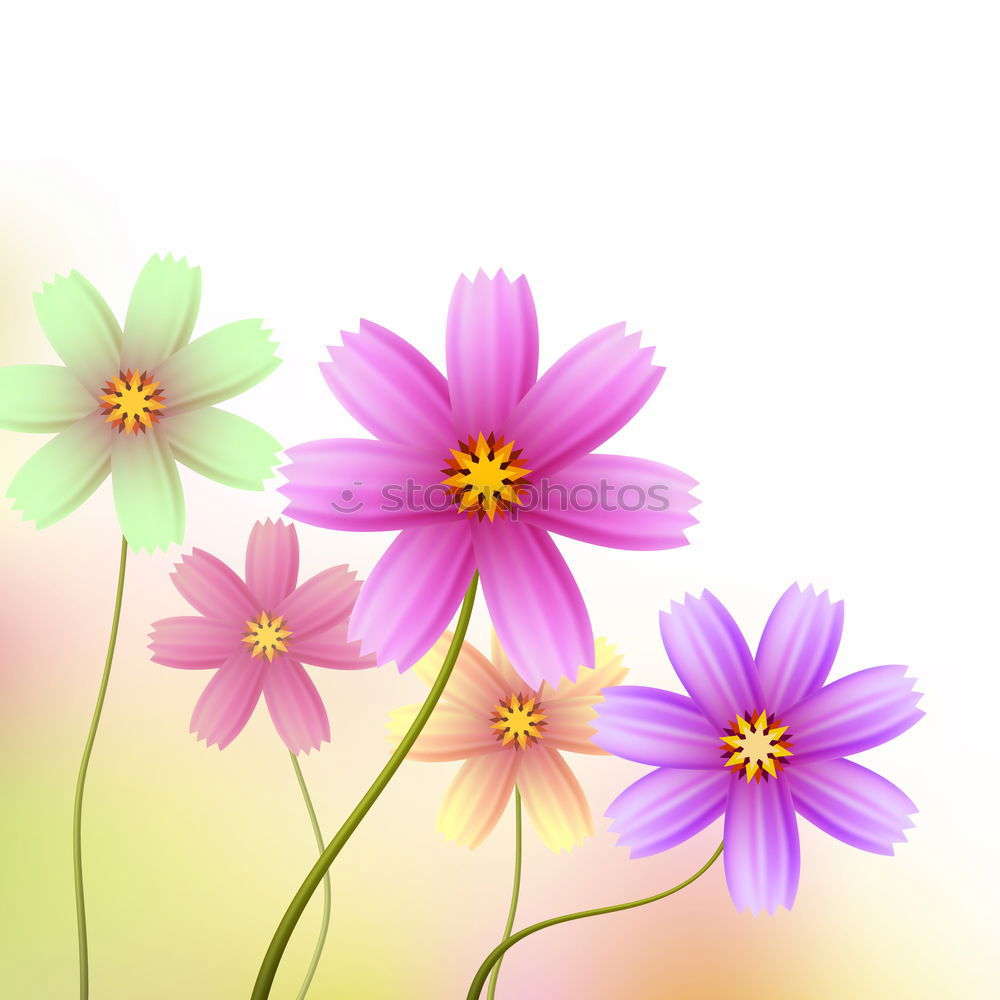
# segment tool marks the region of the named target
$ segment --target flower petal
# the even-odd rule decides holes
[[[514,667],[509,657],[503,648],[495,628],[491,628],[491,665],[503,681],[504,685],[509,689],[507,693],[519,693],[523,687],[530,687]]]
[[[0,367],[0,428],[19,432],[42,433],[58,432],[95,410],[97,405],[93,395],[87,392],[69,369],[60,366],[31,364]]]
[[[233,623],[241,632],[247,620],[266,610],[256,606],[256,601],[244,582],[233,570],[216,557],[198,548],[193,548],[190,554],[183,555],[171,575],[175,587],[191,606],[207,617]]]
[[[330,728],[327,714],[318,691],[301,664],[286,655],[275,659],[270,665],[265,677],[263,689],[268,708],[278,734],[293,754],[319,748],[322,742],[330,740]]]
[[[268,339],[271,331],[263,328],[261,320],[244,320],[231,323],[209,332],[184,346],[160,365],[156,375],[165,395],[165,406],[170,415],[177,415],[192,409],[213,405],[245,391],[258,383],[277,368],[281,360],[273,355],[277,345]]]
[[[773,914],[779,905],[791,910],[797,890],[800,867],[799,835],[789,785],[784,779],[755,783],[731,777],[724,831],[725,848],[723,856],[727,882],[732,900],[740,912],[749,906],[754,915],[763,910]]]
[[[497,824],[512,794],[522,757],[517,752],[499,751],[470,758],[464,763],[448,789],[437,818],[437,831],[459,845],[466,844],[472,849],[480,845]]]
[[[389,547],[365,582],[351,616],[348,634],[351,639],[361,639],[363,653],[375,652],[381,664],[393,659],[401,671],[409,668],[428,650],[447,627],[471,581],[475,568],[469,526],[463,521],[445,525],[404,529]]]
[[[182,541],[185,523],[184,498],[176,463],[166,438],[155,430],[138,436],[121,432],[112,438],[111,465],[113,492],[118,519],[123,533],[133,549],[154,551]]]
[[[620,845],[627,846],[633,859],[650,856],[679,845],[702,830],[723,813],[730,779],[722,770],[680,770],[660,768],[644,776],[624,790],[612,803],[605,814],[613,820],[610,830],[618,835]]]
[[[832,603],[826,591],[815,595],[812,585],[803,591],[794,583],[780,598],[770,616],[763,632],[755,659],[767,709],[778,714],[822,686],[828,675],[838,650],[843,627],[844,610],[843,601]]]
[[[699,708],[687,697],[658,689],[638,686],[623,686],[607,690],[597,709],[595,744],[612,754],[639,763],[686,769],[711,769],[720,767],[720,732],[715,732]]]
[[[323,668],[348,670],[372,668],[378,665],[376,657],[372,655],[365,656],[361,655],[361,642],[347,640],[348,622],[344,621],[327,630],[295,636],[294,651],[296,657],[303,663]]]
[[[43,284],[43,291],[34,295],[36,315],[47,339],[62,360],[87,391],[97,396],[102,385],[110,378],[118,374],[122,340],[121,330],[111,310],[103,298],[85,278],[74,270],[66,277],[56,276],[51,284]]]
[[[696,484],[693,479],[663,464],[626,456],[592,454],[579,458],[554,473],[533,481],[525,498],[525,510],[516,509],[516,517],[536,526],[592,544],[629,550],[663,550],[688,544],[683,532],[697,522],[690,511],[698,502],[689,492]]]
[[[197,473],[228,486],[246,490],[260,491],[264,489],[263,481],[274,476],[280,444],[268,433],[251,421],[214,407],[207,407],[167,418],[160,425],[168,438],[176,458]]]
[[[180,669],[208,669],[220,667],[239,646],[241,636],[239,628],[231,622],[197,616],[179,616],[163,619],[153,623],[149,647],[152,651],[152,662]]]
[[[455,666],[444,693],[444,699],[480,720],[488,720],[498,703],[512,694],[527,693],[528,686],[513,670],[505,671],[489,660],[471,643],[463,642]],[[452,631],[446,631],[414,666],[414,670],[429,686],[433,683],[442,667],[453,637]]]
[[[244,728],[259,700],[269,662],[262,656],[253,659],[246,648],[234,652],[212,677],[198,701],[192,716],[190,730],[199,740],[204,739],[209,747],[217,743],[220,750],[225,748]]]
[[[285,451],[291,463],[278,470],[289,480],[277,490],[291,500],[284,513],[294,519],[321,527],[355,531],[383,531],[423,525],[433,522],[454,523],[459,517],[450,490],[444,486],[443,457],[392,442],[357,439],[326,439],[295,446]]]
[[[903,831],[914,826],[909,817],[918,811],[913,802],[891,782],[876,773],[850,761],[836,759],[792,766],[787,771],[796,811],[823,831],[851,846],[878,854],[890,855],[894,853],[893,845],[907,840]]]
[[[101,416],[95,412],[74,423],[45,444],[27,460],[10,483],[6,496],[13,499],[13,509],[23,511],[23,519],[35,521],[37,528],[43,528],[65,517],[83,503],[106,478],[110,470],[110,438]]]
[[[711,723],[722,732],[738,713],[763,709],[759,681],[747,643],[728,611],[707,589],[698,599],[687,593],[684,603],[671,602],[671,611],[660,614],[661,634],[669,659],[686,690]]]
[[[269,520],[256,522],[251,531],[247,544],[245,564],[245,577],[248,588],[257,600],[261,610],[272,610],[295,589],[299,570],[299,546],[295,526],[279,520],[273,522]]]
[[[651,395],[663,374],[664,369],[650,364],[653,348],[640,348],[640,333],[625,336],[625,324],[618,324],[595,333],[567,352],[534,384],[514,410],[506,424],[505,437],[524,449],[523,461],[539,476],[550,475],[598,447],[631,420]]]
[[[916,680],[905,676],[906,666],[888,665],[869,668],[846,676],[820,689],[789,709],[782,721],[787,725],[797,761],[814,761],[849,756],[882,744],[906,731],[926,713],[914,707],[923,695],[912,690]]]
[[[594,834],[591,811],[582,788],[561,754],[552,748],[539,744],[522,751],[524,758],[517,781],[529,819],[545,844],[553,851],[569,850]]]
[[[547,685],[540,692],[550,706],[557,700],[564,702],[586,701],[593,704],[599,701],[607,689],[620,684],[629,671],[623,665],[623,655],[617,652],[616,647],[603,638],[596,638],[594,643],[595,655],[593,668],[584,668],[579,671],[575,681],[565,678],[561,679],[557,688],[553,689]]]
[[[447,455],[446,448],[454,443],[447,382],[442,374],[422,354],[406,341],[381,326],[362,320],[357,334],[342,331],[342,346],[328,348],[333,362],[319,364],[321,372],[334,395],[359,423],[380,440],[424,448]]]
[[[283,617],[288,628],[292,630],[292,641],[300,642],[310,637],[319,635],[344,622],[351,612],[361,587],[355,572],[349,569],[347,565],[339,565],[320,572],[305,581],[278,603],[275,608],[275,613]]]
[[[437,762],[466,759],[484,754],[498,752],[497,734],[491,730],[488,716],[477,718],[461,707],[443,702],[437,706],[409,754],[407,759]],[[395,709],[390,713],[389,732],[394,742],[398,743],[413,722],[421,706],[415,704]]]
[[[492,280],[481,269],[472,283],[463,275],[455,286],[448,313],[446,350],[448,379],[455,434],[460,440],[483,433],[501,433],[508,416],[536,380],[538,357],[538,328],[534,304],[526,279],[522,276],[511,283],[501,269]]]
[[[594,641],[589,616],[580,591],[563,557],[547,532],[499,518],[492,523],[485,521],[472,524],[476,559],[482,578],[484,595],[499,638],[519,673],[536,690],[545,679],[555,686],[563,675],[575,680],[579,666],[592,668],[594,664]]]
[[[155,375],[157,366],[188,343],[197,317],[201,295],[201,267],[190,267],[185,258],[175,261],[171,254],[163,258],[153,255],[140,273],[132,292],[124,325],[121,366],[125,368],[150,371]]]

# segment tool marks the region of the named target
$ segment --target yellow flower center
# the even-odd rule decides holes
[[[536,697],[525,700],[523,694],[512,695],[505,701],[501,701],[495,708],[491,720],[491,727],[503,746],[513,745],[513,749],[523,749],[542,738],[546,717],[541,711],[541,703],[536,704]]]
[[[743,770],[747,783],[754,779],[759,783],[762,778],[777,777],[777,772],[784,768],[779,759],[794,756],[789,747],[793,745],[786,737],[788,727],[762,710],[755,716],[749,712],[750,722],[739,716],[722,737],[723,758],[727,758],[725,766]]]
[[[101,410],[106,416],[106,421],[116,427],[119,432],[138,434],[140,430],[144,433],[161,417],[157,411],[163,408],[164,395],[157,382],[146,372],[128,370],[107,382],[104,387],[105,394],[100,397]]]
[[[502,515],[516,504],[521,504],[520,495],[528,484],[525,478],[532,470],[515,465],[521,454],[521,450],[514,450],[513,442],[505,443],[503,437],[497,438],[492,433],[487,437],[480,432],[477,439],[469,438],[466,444],[459,443],[458,450],[453,449],[444,472],[449,475],[443,482],[454,494],[455,502],[462,512],[479,515],[480,520],[485,516],[492,521],[498,512]]]
[[[254,620],[247,621],[248,631],[241,640],[250,645],[253,658],[264,654],[270,662],[277,653],[287,653],[287,646],[285,642],[293,633],[283,625],[283,616],[272,617],[267,612],[263,612]]]

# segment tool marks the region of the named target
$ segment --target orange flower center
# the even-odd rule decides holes
[[[541,739],[546,717],[541,711],[541,705],[534,696],[526,700],[522,694],[512,695],[505,701],[501,701],[495,708],[491,720],[491,726],[502,746],[513,745],[514,749],[524,749]]]
[[[101,410],[106,416],[106,421],[116,427],[119,432],[138,434],[152,428],[160,418],[159,410],[163,409],[164,395],[157,382],[146,372],[128,370],[109,380],[104,386],[105,394],[100,397]]]
[[[283,625],[283,616],[274,617],[263,611],[256,619],[247,621],[248,631],[241,640],[251,647],[252,657],[257,657],[264,654],[270,662],[276,654],[282,654],[287,652],[287,646],[285,642],[293,633]]]
[[[755,715],[748,712],[749,722],[740,715],[722,737],[722,757],[727,759],[724,766],[734,768],[736,773],[743,772],[748,783],[753,779],[760,783],[761,778],[777,777],[777,772],[784,769],[780,759],[794,756],[789,747],[793,745],[786,736],[788,727],[781,725],[781,721],[762,710]]]
[[[441,470],[449,476],[442,482],[452,491],[456,505],[463,512],[493,519],[499,512],[501,516],[515,505],[523,503],[520,496],[528,482],[525,478],[532,470],[515,465],[521,454],[521,450],[515,450],[513,442],[505,443],[503,436],[497,438],[491,433],[486,437],[481,431],[476,439],[470,436],[466,444],[460,442],[458,450],[452,449],[445,468]]]

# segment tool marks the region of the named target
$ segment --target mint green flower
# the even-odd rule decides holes
[[[241,489],[262,490],[277,461],[278,441],[256,425],[213,405],[256,385],[280,364],[260,320],[243,320],[225,325],[190,342],[201,296],[201,269],[169,257],[152,256],[137,279],[122,329],[101,295],[76,270],[47,284],[35,296],[36,313],[45,336],[66,366],[18,365],[0,368],[0,427],[13,430],[57,434],[23,465],[6,492],[25,518],[44,528],[71,513],[111,474],[116,508],[122,531],[131,548],[153,550],[183,541],[185,509],[177,461],[214,480]]]

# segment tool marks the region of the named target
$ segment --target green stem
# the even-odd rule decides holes
[[[73,859],[79,954],[80,1000],[89,1000],[89,968],[88,943],[82,865],[82,851],[81,840],[83,795],[88,768],[104,704],[117,637],[122,603],[127,553],[127,541],[122,537],[118,579],[114,611],[103,673],[89,731],[80,765],[75,792],[73,819]]]
[[[297,1000],[305,1000],[319,963],[322,954],[329,928],[331,909],[331,883],[328,871],[324,876],[324,891],[323,910],[320,930],[311,961],[298,994]],[[310,796],[296,755],[290,752],[290,756],[297,780],[308,814],[314,835],[318,851],[322,854],[324,847],[324,841],[312,801]]]
[[[262,962],[251,996],[251,1000],[267,1000],[279,964],[292,934],[309,900],[335,859],[386,787],[413,746],[430,717],[452,673],[467,630],[478,586],[478,572],[473,576],[464,598],[453,638],[441,669],[416,717],[383,769],[312,868],[281,919]]]
[[[514,876],[512,894],[507,920],[501,942],[507,941],[511,934],[518,904],[521,879],[522,861],[522,804],[520,790],[515,785],[515,849]],[[503,958],[501,954],[493,967],[487,993],[487,1000],[495,1000],[496,985]]]
[[[551,926],[587,917],[627,910],[661,900],[681,890],[701,877],[718,859],[722,854],[724,846],[721,842],[709,860],[695,873],[683,882],[661,893],[641,899],[620,904],[568,914],[548,919],[529,926],[514,934],[501,943],[489,954],[476,973],[467,995],[467,1000],[479,1000],[484,985],[492,967],[501,960],[506,951],[531,934]]]

